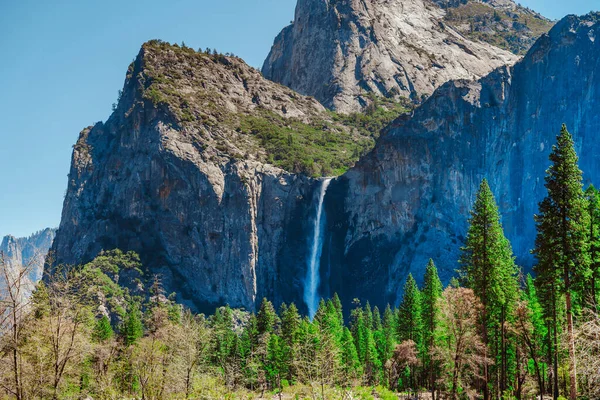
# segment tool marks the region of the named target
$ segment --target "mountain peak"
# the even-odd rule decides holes
[[[293,22],[278,35],[261,71],[267,78],[287,86],[303,94],[313,96],[327,107],[345,113],[361,110],[370,102],[365,94],[373,93],[378,96],[397,99],[404,97],[419,101],[449,79],[475,79],[483,76],[499,66],[513,64],[519,57],[510,52],[512,46],[517,54],[533,43],[525,41],[522,45],[512,44],[503,38],[523,26],[522,32],[530,30],[519,19],[536,19],[511,2],[499,0],[484,2],[463,1],[449,2],[443,6],[430,0],[350,1],[299,0]],[[548,20],[540,19],[540,24],[544,26],[525,36],[529,38],[544,32]],[[490,36],[498,43],[491,44]]]

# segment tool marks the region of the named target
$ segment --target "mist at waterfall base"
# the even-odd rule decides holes
[[[317,310],[319,304],[320,298],[318,291],[320,280],[320,260],[323,244],[323,231],[325,224],[325,213],[323,209],[323,205],[326,192],[332,178],[326,178],[321,181],[321,183],[315,217],[313,221],[313,233],[307,265],[307,272],[304,283],[304,301],[307,306],[310,319],[312,320]]]

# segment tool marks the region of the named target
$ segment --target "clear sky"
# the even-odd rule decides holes
[[[260,67],[277,33],[292,20],[296,0],[129,0],[125,1],[63,0],[46,1],[20,0],[0,0],[0,238],[6,234],[25,236],[39,229],[58,226],[66,186],[72,147],[81,129],[98,121],[105,121],[123,83],[127,67],[144,41],[155,38],[180,43],[196,48],[216,48],[222,52],[232,52],[253,66]],[[599,8],[599,0],[522,0],[521,3],[555,20],[569,13],[580,14]]]

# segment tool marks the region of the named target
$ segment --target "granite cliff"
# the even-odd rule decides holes
[[[61,223],[53,247],[58,263],[73,264],[85,263],[104,250],[116,248],[138,251],[150,273],[161,274],[167,293],[176,292],[179,301],[203,311],[223,303],[253,309],[264,295],[277,303],[294,301],[302,308],[309,253],[314,249],[312,237],[319,237],[319,296],[339,292],[346,306],[355,296],[379,305],[398,300],[398,293],[409,270],[419,277],[429,256],[436,260],[446,280],[454,270],[473,196],[481,179],[487,176],[497,196],[507,232],[521,264],[529,266],[534,230],[532,217],[543,194],[543,176],[552,143],[563,121],[575,134],[587,180],[594,180],[600,146],[593,136],[600,128],[597,113],[600,85],[595,73],[599,66],[598,16],[566,17],[538,41],[518,64],[502,66],[478,80],[456,80],[445,83],[410,115],[404,114],[383,131],[373,150],[365,154],[374,141],[373,124],[361,114],[341,115],[329,111],[315,100],[265,79],[235,56],[206,53],[157,41],[147,42],[129,68],[122,93],[110,119],[82,130],[74,150]],[[397,115],[405,111],[391,103],[372,115]],[[344,174],[328,182],[326,194],[319,176]],[[322,222],[314,220],[321,198],[324,202]],[[507,53],[509,65],[515,57]]]
[[[45,258],[53,242],[56,233],[56,229],[47,228],[33,234],[28,237],[19,238],[9,235],[5,236],[0,243],[0,253],[3,262],[7,265],[9,270],[14,271],[18,268],[27,267],[29,272],[27,278],[29,283],[35,284],[42,278]]]
[[[533,40],[552,26],[546,19],[517,5],[510,0],[480,1],[407,0],[366,1],[298,0],[294,21],[278,35],[262,69],[264,76],[304,94],[313,96],[327,107],[346,113],[362,109],[369,104],[368,94],[397,99],[404,97],[419,101],[448,80],[465,78],[476,79],[501,66],[513,63],[519,58],[508,50],[521,52],[532,44]]]
[[[60,227],[53,245],[57,263],[72,264],[88,263],[102,250],[117,248],[137,251],[152,273],[160,274],[168,293],[177,292],[179,301],[201,310],[211,310],[214,305],[223,303],[253,308],[257,299],[267,296],[276,301],[301,302],[304,267],[300,261],[307,246],[304,227],[309,224],[312,197],[319,182],[309,176],[346,170],[373,141],[371,133],[364,126],[354,127],[341,123],[344,119],[328,111],[314,99],[299,95],[292,90],[264,79],[261,74],[234,56],[201,52],[159,41],[152,41],[143,45],[139,55],[129,68],[123,90],[111,118],[83,130],[74,148]]]
[[[530,254],[535,238],[534,216],[539,201],[545,196],[544,173],[549,164],[548,157],[563,122],[573,134],[586,184],[600,182],[600,142],[597,135],[600,130],[600,80],[597,72],[600,67],[600,14],[591,14],[584,17],[568,16],[556,24],[549,34],[541,37],[522,60],[513,67],[501,67],[478,81],[450,81],[440,88],[411,116],[401,117],[392,123],[381,136],[373,150],[345,175],[331,183],[326,200],[328,231],[322,260],[327,263],[323,277],[329,277],[323,288],[343,294],[343,299],[368,298],[375,304],[396,301],[404,279],[410,271],[420,280],[429,257],[437,262],[443,280],[448,281],[456,268],[460,248],[467,230],[467,218],[479,184],[484,177],[488,179],[498,201],[506,234],[511,242],[519,264],[527,268],[534,262]]]

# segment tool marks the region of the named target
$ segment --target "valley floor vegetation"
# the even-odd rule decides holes
[[[164,293],[159,278],[146,276],[138,255],[114,250],[101,253],[94,261],[76,268],[56,268],[28,296],[28,266],[13,268],[2,261],[0,285],[0,398],[7,399],[329,399],[395,399],[416,396],[432,399],[526,399],[543,398],[600,399],[600,319],[598,315],[600,248],[600,196],[592,186],[584,191],[571,136],[564,126],[551,153],[546,179],[547,196],[540,204],[537,226],[535,278],[524,276],[516,265],[509,241],[505,238],[494,196],[484,179],[475,200],[456,278],[444,289],[433,261],[429,261],[421,287],[408,275],[399,307],[380,309],[355,300],[353,309],[345,314],[338,296],[322,301],[313,320],[301,315],[295,304],[281,305],[278,310],[265,298],[256,314],[224,306],[209,316],[189,312]]]

